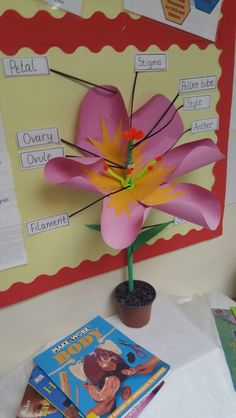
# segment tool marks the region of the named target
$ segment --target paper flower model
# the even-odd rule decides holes
[[[101,218],[101,234],[107,245],[116,249],[122,249],[131,245],[136,239],[151,208],[159,210],[213,230],[217,228],[220,220],[220,206],[215,196],[209,191],[197,185],[188,183],[176,182],[176,178],[186,173],[222,159],[223,155],[211,139],[202,139],[176,146],[178,141],[184,133],[183,123],[178,111],[166,96],[156,94],[129,118],[124,102],[120,93],[114,86],[108,86],[113,91],[106,91],[96,87],[91,89],[85,95],[81,105],[75,144],[86,151],[82,157],[61,157],[50,160],[45,167],[45,177],[49,182],[100,193],[104,196]]]

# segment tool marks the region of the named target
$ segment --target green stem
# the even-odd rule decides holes
[[[128,262],[128,281],[129,293],[131,293],[132,292],[134,288],[133,275],[133,246],[131,245],[127,248]]]
[[[128,283],[129,293],[133,292],[134,287],[133,276],[133,248],[132,244],[127,248],[128,262]],[[129,127],[130,128],[132,127],[133,109],[135,91],[138,74],[136,71],[135,75],[132,92],[131,99],[131,109]],[[132,152],[133,144],[133,140],[132,140],[128,142],[127,159],[127,167],[131,164],[133,164],[133,150]],[[127,185],[131,180],[132,176],[128,175],[127,178]]]
[[[129,141],[128,145],[127,160],[127,167],[128,165],[133,163],[132,152],[133,141]]]

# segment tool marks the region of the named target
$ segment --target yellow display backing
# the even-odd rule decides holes
[[[84,260],[97,260],[104,254],[117,254],[104,244],[99,233],[88,229],[85,225],[100,222],[101,205],[99,204],[72,218],[69,226],[28,237],[25,228],[25,222],[66,212],[71,213],[93,201],[100,196],[89,193],[48,184],[44,179],[42,168],[22,171],[20,167],[19,154],[15,132],[20,131],[57,126],[63,138],[73,143],[81,101],[89,88],[52,73],[47,76],[23,77],[5,77],[1,67],[0,89],[1,93],[1,105],[8,148],[13,171],[17,199],[21,218],[28,261],[27,265],[0,272],[0,291],[6,290],[15,282],[31,283],[39,274],[53,275],[65,266],[76,267]],[[78,48],[73,54],[67,54],[57,48],[50,48],[46,54],[51,68],[100,84],[108,84],[117,85],[123,96],[128,109],[129,107],[134,75],[134,55],[139,52],[134,46],[130,46],[120,53],[109,47],[104,47],[99,53],[94,53],[83,47]],[[140,73],[135,94],[134,110],[143,105],[153,94],[162,93],[172,100],[178,92],[180,79],[185,78],[215,75],[219,80],[221,73],[219,62],[220,51],[212,44],[203,50],[194,45],[184,51],[174,45],[165,52],[168,58],[168,71]],[[197,92],[188,95],[211,94],[211,108],[189,112],[180,110],[185,129],[190,128],[191,121],[217,116],[216,106],[219,99],[218,89],[209,91]],[[215,180],[212,171],[212,165],[195,171],[183,178],[187,181],[198,184],[210,190]],[[189,223],[171,226],[159,236],[168,240],[176,234],[185,234],[192,229],[201,229]],[[181,143],[208,137],[216,141],[216,132],[209,132],[193,135],[189,132],[181,138]],[[146,223],[157,223],[171,219],[171,217],[153,210]],[[24,47],[16,56],[29,57],[37,55],[31,50]],[[155,46],[150,46],[144,53],[159,53],[163,52]],[[176,103],[177,107],[182,104],[184,95],[180,95]],[[76,154],[76,152],[65,145],[65,153]]]

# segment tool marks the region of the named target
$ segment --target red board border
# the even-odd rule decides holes
[[[152,44],[161,45],[161,50],[166,50],[174,43],[184,50],[192,44],[196,44],[199,48],[204,49],[212,42],[142,17],[136,20],[132,19],[128,14],[122,13],[114,19],[109,19],[98,11],[90,19],[83,19],[68,13],[62,18],[58,19],[43,11],[39,12],[32,18],[24,18],[13,10],[8,10],[0,18],[0,50],[7,55],[14,55],[23,47],[30,47],[35,53],[43,54],[53,46],[59,47],[66,53],[71,53],[80,46],[86,46],[93,52],[99,52],[105,45],[109,45],[118,51],[122,51],[130,44],[134,45],[142,51]],[[37,277],[30,283],[16,282],[8,289],[0,293],[0,307],[10,305],[54,289],[124,266],[126,262],[125,251],[121,251],[117,256],[104,255],[96,262],[85,260],[76,268],[65,267],[55,274],[50,276],[43,274]],[[225,0],[222,6],[222,17],[219,22],[215,46],[221,50],[220,62],[222,73],[218,86],[221,93],[217,108],[220,118],[219,128],[217,132],[219,147],[226,157],[230,116],[229,112],[232,96],[233,70],[234,61],[235,23],[236,5],[231,5]],[[160,240],[151,246],[145,245],[135,253],[135,261],[139,261],[206,240],[222,235],[222,221],[216,231],[203,230],[198,231],[193,230],[184,236],[177,234],[170,240]],[[226,173],[226,158],[214,166],[215,183],[212,190],[219,198],[223,214],[224,208]],[[100,34],[94,38],[94,33]]]

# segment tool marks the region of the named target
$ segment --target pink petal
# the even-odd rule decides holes
[[[168,179],[168,181],[179,176],[192,171],[199,168],[224,158],[224,156],[215,144],[211,139],[202,139],[179,146],[173,149],[166,153],[164,157],[164,161],[165,167],[176,167],[171,173]]]
[[[133,114],[132,125],[139,130],[143,130],[145,135],[154,127],[156,123],[160,120],[153,133],[160,130],[161,131],[145,141],[145,146],[143,152],[144,156],[142,162],[146,163],[157,156],[162,155],[175,144],[178,139],[183,133],[183,123],[178,112],[175,113],[176,109],[173,104],[163,118],[162,117],[165,112],[171,104],[170,100],[166,97],[162,95],[155,95],[138,110]]]
[[[112,139],[113,136],[118,127],[119,123],[122,122],[122,129],[125,130],[128,128],[128,116],[123,99],[118,89],[113,86],[104,86],[114,91],[114,93],[103,90],[99,88],[91,88],[85,96],[81,105],[76,136],[76,144],[93,152],[94,152],[96,148],[86,139],[89,137],[99,140],[101,139],[101,119],[103,119]],[[97,154],[100,152],[96,150]]]
[[[176,185],[177,186],[175,190],[177,192],[184,192],[184,194],[168,203],[155,206],[155,208],[159,210],[193,223],[200,225],[204,227],[212,230],[216,229],[220,221],[221,215],[220,206],[218,201],[213,193],[197,185],[185,183],[181,183]]]
[[[137,236],[141,228],[146,217],[146,213],[148,210],[142,205],[135,201],[131,210],[131,215],[130,217],[124,212],[118,215],[115,214],[115,208],[108,206],[110,199],[106,197],[103,202],[103,207],[101,219],[101,230],[102,236],[107,245],[111,247],[111,248],[120,249],[126,248],[133,243]]]
[[[90,182],[90,181],[83,170],[85,167],[90,170],[97,171],[102,170],[103,164],[103,160],[96,158],[71,158],[60,157],[49,160],[44,169],[44,174],[47,181],[51,183],[78,188],[85,190],[93,191],[98,192],[98,188]]]

